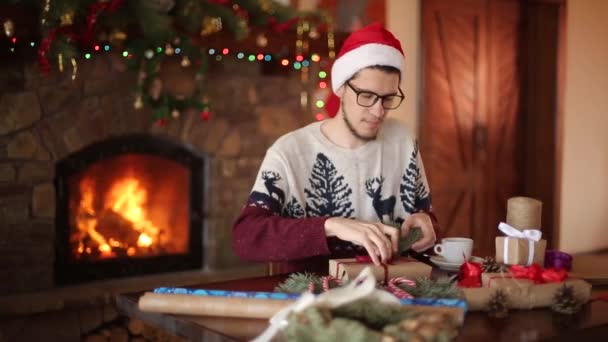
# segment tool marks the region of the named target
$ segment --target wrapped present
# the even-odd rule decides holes
[[[577,298],[586,303],[591,297],[591,285],[582,279],[568,278],[568,274],[565,270],[543,269],[537,264],[527,267],[516,265],[510,267],[509,272],[497,273],[482,273],[482,286],[475,288],[462,288],[470,310],[484,310],[493,294],[499,290],[503,291],[508,299],[507,307],[515,309],[529,309],[550,306],[558,289],[564,285],[572,287]]]
[[[496,246],[496,262],[512,265],[530,265],[534,263],[544,264],[545,251],[547,242],[546,240],[542,239],[535,241],[533,239],[506,236],[502,237],[496,237],[495,248]]]
[[[430,277],[432,267],[428,265],[413,259],[403,257],[395,259],[391,263],[380,266],[376,266],[368,258],[356,257],[358,258],[332,259],[329,260],[329,274],[337,278],[345,281],[354,279],[365,267],[369,267],[377,280],[383,279],[386,284],[388,279],[400,277],[415,279],[421,277]]]
[[[500,286],[472,288],[463,288],[462,290],[467,301],[468,309],[474,311],[485,310],[488,302],[496,290],[503,289],[507,295],[508,301],[508,307],[514,309],[530,309],[550,306],[553,302],[553,298],[558,289],[563,285],[572,286],[576,295],[581,301],[586,302],[591,298],[591,285],[582,279],[567,279],[562,282],[558,282],[541,284],[531,284],[517,280],[525,286],[520,287],[516,286],[511,286],[504,288]],[[506,284],[518,284],[516,282]]]
[[[544,266],[547,268],[563,269],[567,271],[572,271],[572,264],[573,258],[570,254],[555,250],[547,250],[545,253],[545,259]]]
[[[496,238],[496,261],[502,263],[512,265],[530,265],[534,263],[544,264],[545,251],[547,242],[542,239],[541,224],[542,202],[531,198],[523,197],[515,197],[509,199],[507,205],[507,216],[506,223],[502,222],[499,224],[498,229],[507,236],[501,236]]]

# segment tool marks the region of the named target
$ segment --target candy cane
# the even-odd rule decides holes
[[[308,286],[308,290],[310,293],[314,293],[315,291],[315,285],[313,281],[312,281],[310,282],[309,282]]]
[[[330,290],[330,281],[335,281],[338,286],[341,285],[341,280],[335,277],[330,275],[331,276],[325,276],[320,279],[322,279],[322,283],[323,291],[325,292]]]
[[[387,287],[392,294],[401,299],[406,299],[414,298],[413,296],[398,286],[398,285],[402,284],[410,286],[415,286],[416,282],[412,280],[401,277],[396,277],[398,278],[393,278],[389,280]]]

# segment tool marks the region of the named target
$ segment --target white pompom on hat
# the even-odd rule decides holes
[[[404,52],[399,41],[391,32],[387,30],[379,23],[373,23],[354,32],[345,40],[339,54],[332,67],[331,74],[332,89],[334,93],[348,80],[359,71],[367,67],[378,65],[383,66],[391,66],[400,70],[401,76],[403,79],[405,68]]]

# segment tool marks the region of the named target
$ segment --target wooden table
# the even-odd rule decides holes
[[[575,339],[582,341],[606,340],[608,336],[608,302],[594,301],[586,306],[575,319],[565,322],[548,309],[526,310],[512,310],[506,318],[494,319],[481,312],[467,312],[464,325],[456,341],[561,341],[571,341]],[[223,341],[248,340],[262,332],[267,326],[268,320],[186,316],[141,312],[136,305],[141,293],[117,295],[117,306],[122,313],[133,318],[137,318],[177,336],[184,337],[192,341]],[[286,278],[284,276],[269,276],[220,282],[201,285],[199,288],[249,291],[272,291],[277,284]],[[594,286],[594,292],[608,290],[607,286],[600,288]]]

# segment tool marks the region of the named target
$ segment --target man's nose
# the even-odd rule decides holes
[[[386,113],[386,109],[382,106],[382,101],[380,98],[377,102],[370,107],[370,114],[378,118],[382,118]]]

